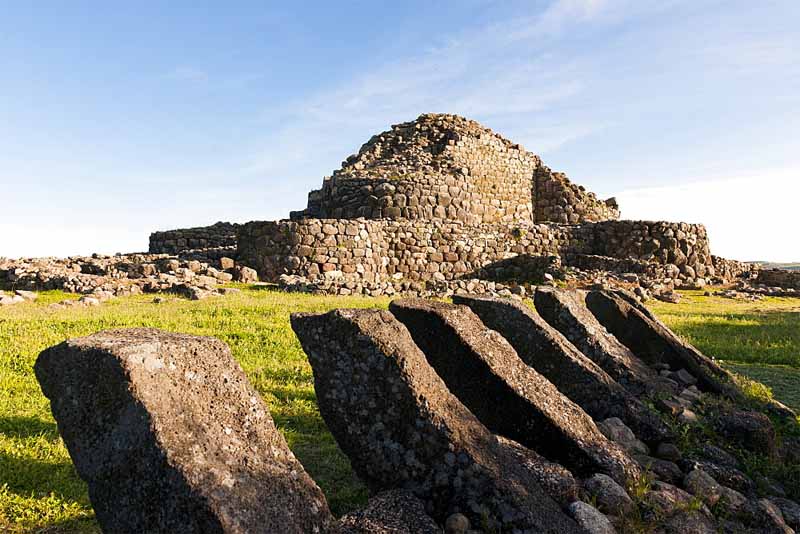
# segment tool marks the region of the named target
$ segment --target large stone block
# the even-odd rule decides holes
[[[573,345],[605,371],[616,381],[637,396],[654,390],[659,381],[658,374],[604,328],[587,308],[584,301],[585,292],[540,287],[535,291],[534,300],[535,308],[545,321],[562,333]]]
[[[567,473],[517,444],[499,439],[489,432],[450,391],[426,360],[405,327],[388,312],[379,310],[336,310],[325,314],[292,314],[292,326],[311,362],[320,411],[340,447],[348,455],[357,474],[374,492],[398,488],[408,489],[424,502],[427,510],[440,524],[452,513],[465,513],[474,525],[484,525],[499,532],[527,532],[568,533],[582,531],[559,507],[549,493],[574,499],[574,482]],[[552,481],[547,490],[541,484]]]
[[[400,299],[390,303],[390,311],[404,324],[433,367],[449,388],[491,431],[516,441],[565,466],[580,476],[589,476],[598,471],[607,473],[623,484],[639,474],[638,467],[619,446],[605,438],[585,412],[561,393],[553,384],[520,359],[513,347],[497,332],[486,327],[468,307],[421,299]]]
[[[658,415],[617,383],[596,364],[584,355],[559,332],[548,324],[528,306],[516,300],[491,297],[455,295],[452,301],[469,307],[487,327],[500,333],[512,346],[522,360],[555,385],[561,393],[580,406],[595,420],[604,420],[611,417],[618,417],[636,432],[637,436],[646,441],[653,442],[661,441],[670,437],[670,431]]]
[[[80,477],[86,481],[98,521],[105,532],[240,533],[309,533],[326,531],[332,520],[324,496],[288,448],[265,406],[224,343],[216,339],[169,333],[153,329],[108,330],[87,337],[70,340],[42,352],[34,370],[45,395],[50,399],[54,417]]]

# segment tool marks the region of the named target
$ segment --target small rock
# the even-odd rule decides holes
[[[617,534],[609,518],[592,506],[582,501],[575,501],[569,505],[568,511],[575,521],[585,530],[590,534]]]
[[[595,498],[599,508],[606,513],[613,515],[623,515],[631,511],[634,506],[633,502],[625,490],[610,477],[604,474],[596,474],[584,482],[584,490],[591,496]]]
[[[100,304],[100,300],[94,297],[84,296],[79,299],[79,303],[85,306],[99,306]]]
[[[675,462],[679,461],[682,457],[680,450],[677,446],[671,443],[663,442],[657,446],[656,456],[664,460]]]
[[[597,423],[598,429],[609,439],[617,443],[630,453],[645,454],[649,454],[649,447],[636,437],[632,430],[623,423],[621,419],[613,417]]]
[[[709,475],[700,469],[695,469],[684,478],[684,486],[686,490],[700,499],[709,506],[713,507],[718,502],[722,496],[723,491],[721,486]]]
[[[445,534],[466,534],[470,528],[470,523],[468,518],[464,515],[456,512],[448,517],[445,522]]]
[[[685,424],[694,424],[698,422],[698,417],[694,411],[684,408],[678,416],[679,421]]]
[[[737,410],[720,416],[716,422],[717,430],[730,441],[744,448],[753,452],[774,456],[777,451],[777,438],[775,429],[768,417],[758,412]]]
[[[30,301],[34,301],[38,298],[38,294],[35,292],[23,290],[16,290],[15,293],[16,295],[21,297],[25,300]]]
[[[685,369],[681,369],[673,373],[671,373],[670,378],[681,384],[685,386],[689,386],[693,385],[697,383],[697,379],[689,372]]]

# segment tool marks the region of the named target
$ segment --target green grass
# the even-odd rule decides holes
[[[90,334],[108,328],[144,326],[217,337],[229,344],[233,354],[270,407],[272,415],[292,449],[326,494],[334,513],[343,513],[362,503],[367,491],[352,473],[348,460],[339,450],[323,422],[316,406],[311,369],[289,323],[289,313],[293,311],[323,311],[339,307],[386,307],[388,300],[361,298],[336,298],[282,293],[258,289],[245,289],[242,294],[196,302],[178,299],[162,304],[152,304],[153,296],[139,296],[116,299],[96,308],[50,309],[46,304],[77,297],[56,292],[43,293],[35,304],[26,303],[0,309],[0,531],[23,532],[98,532],[84,483],[77,477],[65,447],[60,439],[46,399],[42,395],[31,369],[39,352],[68,338]]]
[[[720,359],[740,363],[783,365],[800,368],[800,299],[770,297],[761,301],[751,302],[713,296],[705,297],[701,291],[686,291],[680,304],[670,304],[654,301],[647,304],[667,325],[705,353]]]
[[[78,297],[57,292],[42,293],[38,302],[0,308],[0,531],[65,533],[98,531],[83,483],[77,476],[31,369],[39,352],[66,339],[116,327],[147,326],[188,333],[215,336],[230,344],[233,354],[270,407],[273,418],[297,456],[324,491],[335,513],[340,514],[360,505],[366,498],[366,489],[353,475],[349,464],[326,429],[316,406],[311,369],[288,323],[290,311],[323,311],[339,307],[385,307],[389,300],[352,297],[326,297],[283,293],[260,289],[246,289],[240,294],[198,302],[175,299],[163,304],[152,304],[152,296],[139,296],[116,299],[96,308],[49,309],[48,304]],[[655,303],[651,306],[670,327],[709,354],[735,363],[733,370],[770,385],[777,399],[800,409],[800,300],[770,299],[757,303],[745,303],[688,292],[680,305]],[[763,363],[781,364],[785,367],[764,367]]]

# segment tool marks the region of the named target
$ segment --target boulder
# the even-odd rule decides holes
[[[373,492],[399,488],[407,489],[424,502],[427,511],[440,525],[453,513],[462,513],[474,524],[501,531],[565,533],[582,531],[560,508],[543,487],[548,477],[563,480],[568,476],[531,451],[498,439],[451,393],[414,343],[407,329],[386,310],[335,310],[324,314],[291,314],[291,324],[311,362],[320,411],[339,446],[348,456],[355,471]],[[575,500],[575,487],[567,500]]]
[[[34,371],[45,395],[50,399],[52,411],[79,476],[88,483],[90,499],[101,527],[107,532],[253,533],[266,532],[304,533],[325,531],[332,521],[324,495],[295,458],[271,418],[265,404],[248,381],[226,345],[217,339],[169,333],[153,329],[109,330],[62,343],[39,354]]]
[[[750,451],[774,457],[777,453],[777,435],[773,424],[767,416],[759,412],[738,410],[727,413],[723,413],[716,418],[715,425],[717,431],[731,443]]]
[[[491,431],[512,439],[552,460],[557,461],[580,476],[586,476],[599,471],[607,473],[623,484],[639,475],[639,468],[622,449],[604,436],[585,412],[562,394],[553,384],[521,360],[510,344],[497,332],[486,327],[468,307],[422,299],[401,299],[392,301],[389,309],[405,326],[432,366],[450,389]]]
[[[554,384],[559,391],[581,407],[596,421],[618,416],[645,441],[656,442],[670,438],[671,432],[658,415],[617,383],[595,363],[584,355],[560,333],[525,304],[515,300],[491,297],[456,295],[452,298],[454,303],[468,306],[487,327],[500,333],[512,346],[522,360]]]
[[[584,300],[585,292],[539,287],[535,292],[534,301],[537,312],[552,326],[564,335],[573,345],[605,371],[616,381],[636,396],[652,391],[659,380],[658,374],[643,362],[604,328],[586,307]]]

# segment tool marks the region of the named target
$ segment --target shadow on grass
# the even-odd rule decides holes
[[[365,504],[367,500],[368,492],[365,486],[355,474],[348,458],[340,449],[321,416],[316,405],[316,398],[313,388],[303,387],[286,380],[286,373],[281,371],[271,371],[264,369],[259,374],[260,380],[254,386],[264,396],[275,400],[270,407],[271,414],[276,425],[283,433],[292,451],[310,475],[324,492],[332,512],[338,516],[345,514]]]
[[[753,313],[717,315],[711,314],[701,316],[688,322],[674,327],[675,331],[687,339],[705,354],[733,362],[781,365],[800,368],[800,355],[796,348],[800,343],[800,314],[792,312],[776,311]]]
[[[22,438],[33,437],[42,435],[51,438],[58,438],[58,433],[56,423],[49,421],[44,421],[35,417],[13,416],[7,416],[5,417],[0,417],[0,434],[13,438]]]

